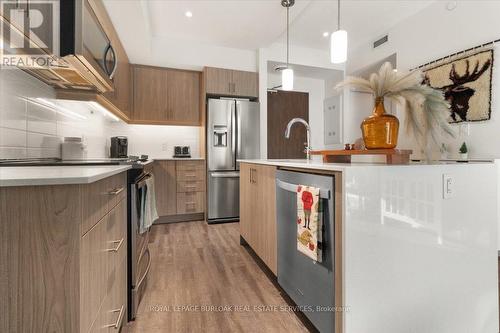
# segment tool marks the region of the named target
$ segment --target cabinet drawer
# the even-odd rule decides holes
[[[177,193],[177,214],[185,214],[200,213],[204,212],[204,192],[192,192],[188,193]]]
[[[115,270],[126,257],[127,253],[127,233],[126,204],[126,200],[121,200],[109,213],[107,217],[106,230],[106,235],[108,246],[108,272]]]
[[[80,332],[88,332],[97,315],[106,294],[106,288],[108,271],[108,242],[106,229],[107,227],[107,215],[81,238],[80,277],[80,313]]]
[[[203,170],[205,167],[205,161],[199,160],[201,161],[176,161],[176,166],[177,170],[190,170],[188,171]]]
[[[205,182],[203,181],[178,181],[177,184],[177,191],[178,193],[187,192],[201,192],[205,191]]]
[[[81,231],[82,235],[87,232],[99,221],[121,200],[126,197],[126,173],[122,173],[117,175],[103,179],[99,181],[83,186],[83,192],[82,194],[83,200],[82,204],[83,208],[83,217]]]
[[[99,324],[94,324],[92,331],[98,332],[102,332],[103,329],[98,322],[104,320],[99,312],[100,307],[105,306],[106,298],[109,293],[110,288],[115,282],[117,271],[126,260],[127,243],[126,234],[126,200],[122,199],[119,203],[82,237],[81,242],[81,324],[82,331],[87,332],[91,324],[94,320]]]
[[[189,170],[181,170],[177,169],[176,173],[177,177],[177,181],[203,181],[205,178],[205,172],[203,169]]]

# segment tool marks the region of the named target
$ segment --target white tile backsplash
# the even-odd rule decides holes
[[[61,157],[61,144],[65,136],[72,136],[83,137],[87,147],[87,158],[101,158],[109,156],[110,137],[119,135],[129,137],[129,155],[147,154],[151,157],[162,158],[172,157],[174,145],[190,145],[193,158],[200,156],[199,142],[200,128],[187,126],[129,125],[121,121],[116,122],[96,111],[83,102],[58,101],[59,108],[52,107],[50,103],[55,97],[54,90],[28,74],[18,69],[8,69],[2,68],[0,72],[0,158],[22,158]]]
[[[45,106],[32,102],[28,101],[27,104],[27,131],[40,133],[53,135],[57,135],[57,114],[55,110]]]
[[[24,130],[15,129],[0,127],[0,146],[3,147],[26,147],[26,131]]]

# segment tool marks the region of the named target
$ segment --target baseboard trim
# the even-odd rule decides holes
[[[176,223],[181,222],[196,221],[200,221],[205,220],[205,216],[204,213],[198,213],[194,214],[187,214],[177,215],[161,216],[154,224]]]

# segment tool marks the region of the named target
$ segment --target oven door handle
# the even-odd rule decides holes
[[[139,288],[147,276],[149,272],[151,265],[151,256],[148,248],[144,253],[144,256],[147,252],[148,258],[148,263],[145,272],[141,278],[139,280],[136,286],[136,289],[140,289]]]
[[[141,179],[137,182],[136,183],[136,188],[139,189],[140,189],[145,186],[146,182],[146,180],[152,177],[153,176],[149,173],[140,178]]]

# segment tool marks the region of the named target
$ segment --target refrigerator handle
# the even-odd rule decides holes
[[[236,112],[235,105],[234,101],[231,105],[231,126],[232,132],[231,130],[232,147],[231,147],[233,155],[234,160],[233,161],[233,167],[236,167],[236,161],[237,157],[236,152],[236,137],[238,130],[236,127]]]
[[[236,157],[238,160],[241,156],[241,143],[242,145],[241,138],[241,125],[242,127],[241,120],[241,106],[239,101],[236,101],[236,118],[237,124],[236,129],[237,127],[237,134],[236,132],[237,137],[236,148]],[[239,163],[237,163],[238,167],[239,170]]]

